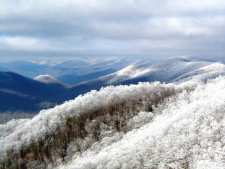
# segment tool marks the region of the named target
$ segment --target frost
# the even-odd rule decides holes
[[[10,134],[18,128],[28,121],[28,119],[21,119],[15,120],[15,119],[8,122],[5,124],[0,124],[0,139],[2,139]]]
[[[128,169],[132,169],[136,168],[141,169],[157,168],[162,169],[189,169],[209,169],[207,168],[219,169],[224,168],[225,164],[225,95],[225,78],[219,78],[204,84],[199,84],[195,90],[191,92],[187,92],[185,91],[177,96],[176,99],[171,99],[158,110],[161,109],[161,113],[148,123],[139,128],[129,132],[119,140],[103,148],[100,152],[96,153],[87,152],[83,155],[78,157],[77,156],[68,164],[60,166],[59,169],[116,169],[121,168]]]
[[[137,85],[110,87],[104,88],[99,91],[93,91],[65,103],[52,109],[42,111],[31,120],[19,121],[12,121],[0,126],[0,153],[2,158],[6,156],[5,152],[13,147],[14,150],[18,150],[25,145],[29,145],[33,141],[37,140],[43,137],[47,134],[56,132],[58,128],[65,126],[65,120],[69,117],[79,117],[85,114],[91,115],[97,111],[107,112],[97,118],[87,120],[83,127],[89,135],[78,138],[69,144],[67,149],[68,153],[64,161],[65,163],[57,162],[57,167],[53,165],[52,168],[63,169],[210,169],[223,169],[225,164],[225,77],[220,77],[213,80],[208,80],[207,82],[195,81],[190,81],[179,84],[141,83]],[[115,130],[102,121],[98,123],[101,118],[108,116],[110,111],[115,114],[110,120],[114,121],[118,118],[117,114],[122,113],[127,126],[126,131]],[[94,141],[91,136],[96,130],[96,125],[98,130],[100,138]],[[118,105],[118,109],[111,111],[111,105]],[[49,169],[53,164],[49,164]]]
[[[115,87],[111,86],[104,88],[99,91],[92,91],[82,96],[79,96],[73,100],[65,102],[64,104],[54,107],[56,108],[41,111],[38,115],[31,119],[16,127],[16,130],[7,134],[3,134],[7,137],[1,137],[0,144],[0,157],[4,159],[6,151],[13,148],[15,151],[19,150],[23,146],[28,145],[32,142],[36,140],[37,141],[44,136],[49,133],[54,133],[59,127],[63,127],[65,124],[65,120],[69,117],[75,117],[88,112],[92,112],[108,106],[126,102],[136,102],[142,99],[147,99],[154,104],[166,97],[173,94],[175,91],[174,85],[170,84],[161,84],[157,82],[155,83],[141,83],[137,85],[123,86],[119,86]],[[8,122],[4,128],[10,127]],[[130,106],[132,107],[132,103]]]

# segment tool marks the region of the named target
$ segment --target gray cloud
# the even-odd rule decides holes
[[[60,55],[65,56],[70,55],[79,56],[91,55],[95,56],[102,55],[135,55],[139,56],[146,55],[152,56],[163,55],[167,56],[174,55],[223,55],[225,42],[225,1],[221,0],[206,0],[202,2],[194,0],[176,0],[172,1],[166,0],[151,1],[147,0],[125,0],[121,1],[105,0],[100,1],[94,0],[38,0],[2,0],[0,3],[0,56],[19,56],[24,55],[35,56],[40,55],[53,56]]]

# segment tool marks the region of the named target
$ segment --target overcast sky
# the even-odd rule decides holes
[[[188,55],[197,56],[224,56],[225,50],[225,0],[117,0],[20,0],[0,0],[0,57],[10,57],[14,59],[24,56],[34,57],[41,56],[51,57],[58,56],[146,56],[152,57],[165,56],[165,57],[172,56]]]

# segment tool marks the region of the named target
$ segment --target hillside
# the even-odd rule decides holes
[[[21,126],[19,122],[18,125],[12,125],[10,122],[2,126],[4,137],[0,135],[0,143],[2,146],[0,149],[1,159],[3,160],[0,164],[1,168],[12,168],[26,164],[26,166],[34,165],[37,161],[44,169],[48,163],[56,165],[57,160],[64,160],[69,157],[69,151],[67,154],[67,149],[69,145],[74,145],[74,151],[84,151],[94,143],[100,140],[117,132],[122,131],[127,132],[129,129],[127,122],[131,119],[140,111],[147,111],[152,110],[153,106],[158,104],[164,99],[180,89],[176,89],[171,85],[162,85],[158,83],[150,84],[144,83],[139,85],[110,87],[100,90],[99,92],[95,91],[86,94],[86,95],[78,97],[74,100],[68,102],[49,110],[42,111],[32,119],[26,122]],[[15,129],[7,129],[11,126]],[[12,130],[16,132],[7,132]],[[10,155],[7,153],[11,151]],[[3,159],[8,158],[6,161]]]
[[[193,79],[201,81],[214,78],[220,75],[224,75],[225,73],[224,64],[219,62],[206,61],[202,60],[187,59],[181,58],[173,58],[175,59],[170,59],[162,61],[162,63],[152,64],[154,63],[144,61],[140,61],[135,63],[130,64],[115,72],[104,75],[93,80],[87,80],[74,86],[82,92],[79,93],[84,93],[89,91],[93,89],[99,89],[104,86],[113,85],[123,85],[136,84],[140,82],[152,82],[157,81],[169,83],[175,83],[173,82],[179,83],[183,81],[193,80]]]
[[[137,168],[142,169],[146,168],[169,169],[223,169],[225,165],[224,160],[224,156],[225,134],[224,136],[225,126],[224,97],[225,82],[224,77],[204,84],[199,84],[197,88],[191,92],[184,92],[178,95],[174,98],[166,102],[153,112],[157,114],[153,118],[153,120],[146,122],[149,117],[141,118],[139,122],[141,127],[135,130],[130,131],[121,138],[117,140],[104,140],[95,145],[90,149],[79,155],[75,155],[71,161],[67,164],[57,168],[62,169],[86,169],[90,168],[95,169],[102,169],[107,168],[112,169],[123,168],[130,169]]]
[[[19,168],[24,167],[30,169],[42,168],[73,169],[102,169],[106,168],[111,169],[132,169],[136,168],[143,169],[147,168],[166,169],[221,169],[224,167],[225,123],[224,103],[225,97],[225,77],[221,77],[207,81],[189,81],[178,84],[142,83],[137,85],[110,87],[105,88],[98,91],[93,91],[56,107],[52,109],[42,111],[36,116],[30,120],[9,122],[0,126],[0,142],[1,146],[0,151],[1,157],[0,168],[3,169]]]
[[[39,82],[35,80],[30,79],[15,73],[11,72],[0,72],[0,97],[1,103],[0,108],[0,112],[12,111],[13,112],[34,112],[44,108],[47,108],[63,102],[64,101],[72,98],[76,96],[69,91],[69,89],[62,85],[58,83],[50,83],[48,84]]]

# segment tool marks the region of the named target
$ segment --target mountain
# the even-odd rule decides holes
[[[49,84],[53,83],[51,84],[58,84],[56,83],[61,84],[63,83],[61,82],[57,79],[50,75],[39,75],[35,77],[34,76],[34,80],[44,83]]]
[[[136,85],[129,85],[111,86],[87,93],[63,104],[50,109],[41,111],[37,116],[27,120],[14,120],[0,126],[0,168],[5,169],[13,168],[42,169],[132,169],[190,169],[224,169],[225,164],[224,159],[225,125],[224,127],[225,117],[225,94],[225,76],[215,77],[208,81],[196,81],[195,79],[181,82],[167,84],[158,82],[152,83],[140,83]]]
[[[184,169],[192,168],[195,169],[223,169],[225,165],[222,157],[225,155],[223,150],[224,146],[224,132],[225,128],[223,124],[225,119],[224,104],[225,95],[224,97],[225,82],[223,78],[215,80],[203,85],[198,84],[197,88],[189,93],[185,92],[180,95],[175,96],[172,100],[165,102],[163,106],[150,113],[143,113],[136,117],[132,122],[133,126],[137,124],[141,125],[122,136],[114,136],[114,138],[102,140],[94,144],[93,147],[83,151],[80,155],[75,154],[67,164],[62,164],[57,169],[85,169],[89,168],[98,169],[102,169],[106,168],[113,169],[130,169],[134,168],[143,169],[147,168]]]
[[[85,93],[91,90],[102,88],[103,84],[96,85],[91,83],[72,86],[65,85],[61,82],[53,77],[49,75],[43,75],[37,76],[34,80],[12,72],[0,72],[0,98],[2,104],[0,106],[0,112],[25,112],[36,113],[42,109],[45,108],[53,107],[54,105],[63,103],[65,101],[72,99],[77,96]]]
[[[47,65],[40,64],[27,61],[11,61],[13,62],[0,63],[0,71],[16,72],[17,73],[31,78],[38,75],[38,74],[42,74],[42,72],[44,72],[49,69]]]
[[[175,79],[175,81],[186,81],[196,79],[194,80],[199,80],[203,81],[205,80],[212,79],[219,76],[225,75],[225,65],[221,63],[217,62],[210,64],[188,72],[184,73],[180,76]]]
[[[58,77],[58,79],[66,84],[71,85],[73,85],[87,81],[93,80],[105,75],[107,75],[116,71],[115,69],[109,69],[111,68],[107,69],[107,68],[105,69],[101,69],[93,70],[93,71],[82,74],[76,74],[72,72],[73,73],[67,73]]]
[[[121,69],[129,63],[130,61],[123,59],[120,60],[116,59],[117,60],[99,61],[95,63],[82,65],[84,66],[82,67],[76,67],[76,70],[67,71],[62,74],[58,76],[58,79],[62,81],[67,84],[74,85],[84,82],[92,80],[94,80],[101,77],[115,72]]]
[[[85,58],[83,59],[73,59],[73,60],[57,62],[53,64],[53,63],[45,61],[17,61],[0,63],[0,71],[9,72],[14,72],[33,79],[37,76],[46,74],[54,77],[59,80],[68,85],[74,85],[88,80],[92,80],[104,75],[106,75],[110,73],[112,73],[120,69],[127,64],[128,61],[123,59],[108,60],[104,60],[104,59],[96,61],[91,61],[93,60]]]
[[[221,63],[201,60],[196,60],[185,58],[168,59],[160,64],[153,64],[150,62],[137,61],[127,65],[128,62],[120,63],[122,62],[117,60],[114,62],[103,62],[104,65],[95,64],[88,70],[80,73],[80,74],[66,75],[64,80],[60,79],[49,74],[36,76],[34,79],[27,78],[18,74],[10,72],[0,72],[0,98],[4,104],[0,105],[0,111],[4,112],[8,111],[13,112],[17,111],[22,112],[37,112],[44,108],[48,108],[58,104],[60,104],[77,96],[93,90],[97,90],[110,85],[123,85],[136,84],[140,82],[151,82],[155,81],[166,82],[180,83],[184,81],[194,80],[204,81],[225,74],[225,65]],[[63,67],[67,67],[70,63],[65,63],[60,66]],[[71,82],[70,86],[64,83],[64,81]],[[74,81],[76,85],[71,85]],[[87,73],[92,70],[95,70],[89,73]]]
[[[176,58],[174,59],[170,59],[163,62],[159,64],[150,65],[146,63],[141,63],[134,65],[130,65],[123,69],[113,74],[113,75],[110,80],[111,83],[117,83],[119,82],[124,84],[131,83],[136,83],[140,81],[156,81],[167,82],[171,82],[178,78],[180,76],[184,74],[208,65],[212,64],[214,62],[208,62],[200,60],[200,61],[186,59],[180,58]]]
[[[88,89],[84,91],[88,91],[92,89],[99,89],[103,86],[114,85],[121,85],[136,84],[140,82],[152,82],[156,81],[165,82],[180,82],[182,81],[195,79],[198,80],[206,80],[212,78],[216,76],[222,75],[225,73],[224,64],[217,62],[213,62],[201,60],[197,60],[180,58],[176,58],[174,59],[170,59],[163,62],[159,64],[153,64],[145,62],[146,63],[140,62],[131,64],[126,66],[119,70],[109,74],[101,76],[93,80],[91,80],[75,85],[78,88]]]
[[[49,84],[39,82],[35,80],[30,79],[15,73],[9,72],[0,72],[0,99],[2,104],[0,106],[0,110],[1,112],[10,111],[15,111],[30,112],[37,111],[43,108],[55,105],[61,103],[66,100],[73,98],[73,96],[69,89],[62,85],[58,83],[47,83]]]
[[[122,68],[117,71],[96,78],[96,79],[84,81],[73,86],[73,93],[76,93],[77,95],[82,94],[88,92],[92,90],[97,90],[110,85],[115,85],[113,86],[122,85],[137,84],[140,82],[152,82],[157,81],[171,83],[180,83],[183,81],[193,80],[194,79],[199,81],[203,81],[211,79],[220,75],[224,75],[225,73],[224,64],[217,62],[213,62],[201,60],[197,60],[182,58],[177,58],[173,59],[167,60],[159,64],[154,64],[146,62],[144,64],[142,61],[131,64]]]

